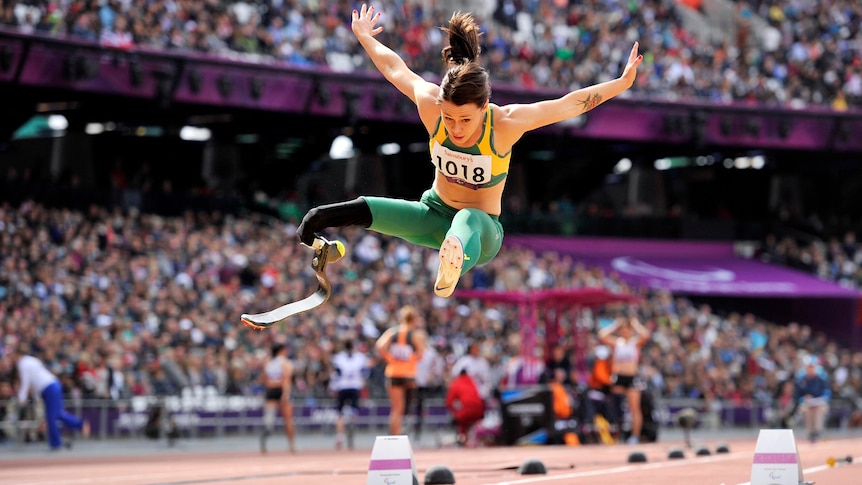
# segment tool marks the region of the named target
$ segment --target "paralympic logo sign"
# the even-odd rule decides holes
[[[736,274],[730,270],[715,267],[701,270],[695,269],[671,268],[667,268],[648,263],[633,257],[626,256],[615,258],[611,261],[611,265],[614,269],[623,273],[639,276],[650,277],[672,280],[709,282],[733,282],[736,278]]]
[[[822,297],[859,298],[862,293],[802,271],[738,256],[732,243],[724,242],[697,242],[600,238],[568,238],[507,235],[507,245],[527,247],[539,253],[550,251],[569,256],[586,265],[597,266],[614,271],[631,284],[683,293],[724,296],[805,297]]]
[[[610,267],[620,273],[640,280],[649,286],[674,291],[684,291],[706,294],[792,294],[799,290],[794,281],[763,279],[761,275],[753,275],[760,277],[750,278],[750,273],[742,276],[736,271],[716,265],[712,262],[706,261],[698,263],[692,261],[667,263],[650,262],[631,256],[620,256],[610,260]]]

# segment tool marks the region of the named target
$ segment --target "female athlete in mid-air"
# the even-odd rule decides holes
[[[398,237],[412,243],[438,249],[440,262],[434,289],[438,296],[447,297],[452,294],[461,275],[477,264],[487,263],[497,254],[502,244],[503,230],[499,220],[512,147],[526,132],[580,115],[627,90],[634,84],[637,68],[643,58],[638,52],[638,43],[634,44],[622,75],[617,79],[570,92],[561,98],[533,103],[498,106],[489,102],[491,93],[488,74],[478,61],[480,50],[479,29],[471,14],[455,13],[446,29],[450,44],[441,51],[447,70],[439,85],[427,81],[412,71],[396,53],[374,38],[384,29],[377,24],[381,14],[363,4],[361,10],[352,12],[352,30],[375,65],[389,82],[416,104],[420,118],[430,136],[430,154],[435,173],[434,185],[417,201],[365,196],[349,201],[315,207],[306,214],[297,231],[302,243],[312,247],[317,233],[327,228],[360,225],[377,232]]]

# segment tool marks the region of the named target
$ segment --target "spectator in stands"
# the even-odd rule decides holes
[[[466,369],[462,369],[454,380],[450,383],[446,398],[446,406],[452,415],[457,431],[456,443],[460,446],[467,446],[471,441],[471,431],[474,425],[483,420],[485,409],[485,401],[480,395],[474,380],[469,376]]]
[[[483,49],[496,82],[518,82],[525,86],[568,90],[614,77],[624,61],[628,45],[627,32],[636,32],[646,43],[647,56],[636,89],[652,98],[677,99],[695,97],[717,102],[734,101],[776,103],[793,106],[816,104],[839,110],[862,105],[862,59],[857,50],[862,31],[855,27],[859,9],[835,7],[832,2],[813,2],[801,7],[787,0],[773,2],[751,1],[718,36],[710,35],[721,20],[704,16],[697,0],[675,2],[640,0],[633,10],[624,3],[609,3],[604,5],[499,1],[492,15]],[[299,66],[323,67],[339,71],[368,68],[367,61],[355,56],[356,44],[338,18],[320,4],[253,4],[229,1],[219,12],[201,11],[196,4],[181,3],[157,10],[144,3],[91,2],[87,3],[27,2],[7,1],[0,15],[0,22],[28,33],[35,31],[99,41],[121,17],[129,24],[134,44],[160,49],[192,50],[254,60],[280,61]],[[436,71],[435,51],[444,39],[435,26],[445,22],[446,13],[438,7],[413,2],[409,8],[392,8],[385,23],[395,50],[401,52],[418,73]],[[619,59],[609,63],[596,59],[596,51],[606,59]],[[696,28],[687,20],[697,18]]]
[[[775,427],[789,429],[793,429],[797,410],[799,405],[794,380],[788,379],[780,383],[777,395],[775,397],[776,422]]]
[[[40,396],[45,405],[45,417],[49,446],[52,451],[60,450],[63,446],[63,440],[58,425],[58,421],[73,430],[80,430],[85,438],[89,436],[90,426],[88,422],[66,411],[64,407],[61,385],[56,376],[46,369],[42,361],[30,354],[30,346],[25,343],[20,343],[12,349],[11,360],[16,363],[19,377],[18,400],[21,405],[27,402],[31,390]]]
[[[413,306],[404,306],[399,313],[399,324],[391,327],[380,336],[375,347],[386,363],[386,370],[385,374],[388,380],[388,391],[390,402],[389,430],[391,435],[401,434],[402,419],[408,408],[407,400],[416,387],[416,368],[423,355],[427,338],[425,332],[416,326],[416,322],[420,317]]]
[[[300,240],[310,247],[318,232],[327,228],[360,225],[375,231],[399,237],[413,243],[439,249],[439,264],[433,292],[442,298],[451,296],[461,276],[476,265],[489,262],[501,249],[503,233],[499,218],[512,147],[527,132],[575,117],[628,90],[634,83],[638,66],[644,58],[638,54],[637,42],[631,49],[624,70],[618,78],[572,92],[558,99],[500,107],[490,104],[491,89],[487,72],[478,61],[481,48],[479,27],[471,14],[454,14],[445,30],[449,35],[449,44],[442,52],[447,71],[439,85],[427,81],[410,69],[400,56],[375,38],[384,28],[378,25],[381,13],[363,4],[360,11],[353,10],[352,29],[361,45],[385,78],[416,104],[421,120],[431,138],[431,156],[436,166],[434,184],[418,202],[378,197],[361,197],[351,201],[316,207],[307,213],[297,231]]]
[[[0,409],[0,444],[4,443],[15,436],[15,427],[18,421],[16,414],[19,408],[15,405],[14,396],[14,390],[10,381],[0,379]]]
[[[796,393],[809,441],[813,443],[821,439],[827,415],[829,411],[829,400],[831,392],[822,371],[815,362],[808,362],[797,381]]]
[[[650,332],[641,324],[637,318],[629,317],[617,317],[613,323],[599,331],[599,341],[612,349],[612,385],[611,390],[614,394],[625,398],[631,418],[631,434],[628,440],[628,444],[635,444],[639,441],[643,420],[641,413],[641,392],[637,382],[640,362],[640,354],[643,347],[650,340]],[[622,412],[618,412],[618,416],[622,416]]]
[[[556,344],[553,348],[549,359],[545,366],[545,372],[542,379],[543,382],[552,382],[556,377],[556,372],[558,369],[562,370],[565,376],[564,383],[571,386],[572,380],[572,373],[573,369],[566,347],[561,344]]]

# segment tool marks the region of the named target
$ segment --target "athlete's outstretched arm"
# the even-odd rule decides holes
[[[380,12],[375,13],[373,6],[369,7],[364,3],[359,11],[353,9],[352,18],[352,29],[358,40],[369,56],[374,64],[384,77],[400,91],[418,105],[417,98],[424,94],[435,98],[439,90],[438,86],[425,80],[410,69],[399,55],[376,39],[376,35],[383,31],[383,26],[376,26],[380,16]]]
[[[577,90],[557,99],[542,101],[530,104],[518,104],[505,106],[501,108],[505,116],[506,131],[509,138],[513,136],[520,138],[525,132],[562,121],[582,114],[629,89],[634,83],[638,67],[644,57],[638,54],[638,43],[636,42],[632,49],[626,66],[621,76],[616,79]]]

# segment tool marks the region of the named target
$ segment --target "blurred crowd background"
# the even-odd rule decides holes
[[[333,234],[347,242],[348,257],[328,268],[334,291],[330,303],[266,333],[239,325],[240,313],[267,310],[310,294],[312,281],[308,250],[296,242],[294,224],[260,214],[238,217],[213,213],[188,213],[178,218],[94,207],[85,212],[27,204],[0,207],[0,251],[3,255],[0,288],[0,342],[7,347],[27,341],[61,379],[69,398],[122,399],[138,395],[177,395],[185,389],[210,386],[225,395],[261,395],[261,370],[273,341],[286,344],[295,366],[295,395],[309,404],[330,397],[331,357],[348,338],[374,359],[373,343],[384,329],[396,323],[397,310],[406,303],[418,307],[431,344],[444,364],[433,387],[445,388],[455,363],[474,342],[491,369],[489,388],[516,383],[506,377],[518,374],[519,366],[534,365],[530,379],[519,378],[518,384],[543,381],[554,368],[564,367],[573,386],[587,384],[597,328],[629,308],[617,306],[563,316],[560,352],[546,355],[540,340],[532,362],[522,353],[517,306],[435,298],[430,289],[437,262],[435,252],[356,228]],[[629,288],[619,277],[551,253],[535,254],[519,248],[505,248],[497,259],[465,275],[463,289],[527,290],[556,287],[598,287],[643,297],[633,308],[653,336],[643,352],[641,374],[651,393],[660,398],[689,398],[769,406],[784,383],[813,361],[828,374],[833,397],[855,407],[862,389],[862,353],[850,351],[813,329],[791,322],[767,322],[750,314],[722,313],[673,294]],[[386,396],[381,362],[374,364],[364,396],[375,398]],[[0,361],[0,399],[9,398],[15,371],[8,359]],[[585,328],[590,342],[584,363],[572,351],[577,328]]]

